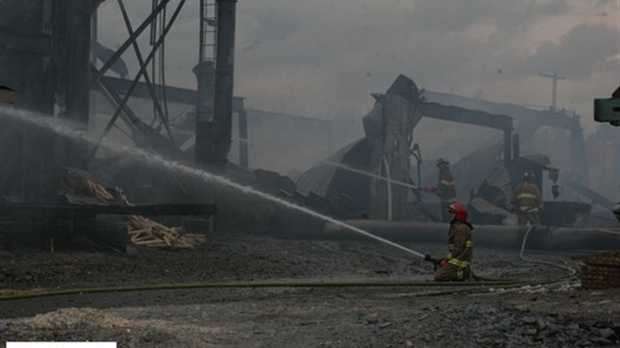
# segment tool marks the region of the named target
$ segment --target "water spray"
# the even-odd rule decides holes
[[[324,163],[344,170],[363,175],[373,178],[386,181],[390,181],[391,183],[410,188],[415,190],[419,190],[418,186],[408,183],[392,179],[375,174],[348,166],[336,162],[328,161],[321,161]]]
[[[228,186],[247,194],[253,195],[334,224],[397,248],[421,258],[425,258],[425,255],[383,238],[341,221],[314,211],[308,208],[297,205],[282,199],[257,190],[249,186],[238,184],[224,177],[212,174],[200,169],[194,168],[178,162],[168,160],[158,155],[150,153],[140,149],[126,146],[103,139],[101,143],[89,136],[87,132],[74,128],[70,122],[45,116],[29,111],[3,106],[0,110],[0,115],[27,122],[35,126],[48,128],[57,133],[63,135],[95,145],[100,144],[114,152],[130,155],[146,163],[177,170],[184,173],[212,182]]]

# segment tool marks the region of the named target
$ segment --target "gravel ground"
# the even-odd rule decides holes
[[[207,245],[196,250],[173,251],[138,249],[128,254],[66,250],[50,253],[29,251],[5,252],[0,253],[0,290],[2,295],[23,294],[41,289],[49,290],[151,285],[157,284],[308,281],[318,283],[307,287],[228,287],[75,294],[0,301],[0,348],[8,341],[118,341],[118,347],[391,347],[620,347],[620,290],[583,290],[577,281],[539,285],[553,279],[567,279],[566,271],[543,263],[528,262],[521,259],[517,250],[475,249],[474,266],[476,273],[484,277],[525,278],[540,281],[515,287],[471,285],[466,287],[432,283],[432,266],[403,251],[373,240],[363,241],[296,240],[238,234],[214,235]],[[551,262],[578,270],[571,253],[553,254],[525,251],[529,260]],[[323,282],[353,282],[428,281],[424,286],[317,286]],[[441,256],[445,251],[445,245],[423,244],[402,244],[416,251]]]

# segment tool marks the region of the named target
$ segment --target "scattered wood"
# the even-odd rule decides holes
[[[131,243],[138,246],[152,247],[183,248],[194,248],[202,244],[206,243],[206,238],[203,234],[183,233],[180,227],[170,227],[139,215],[125,215],[127,222],[127,232]],[[119,188],[107,188],[86,177],[84,174],[76,171],[67,170],[62,177],[58,184],[57,188],[58,194],[67,195],[78,196],[89,202],[95,201],[97,204],[108,205],[120,204],[128,206],[133,206]]]

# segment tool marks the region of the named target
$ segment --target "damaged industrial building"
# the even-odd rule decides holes
[[[332,142],[331,122],[244,108],[243,98],[233,96],[232,76],[234,56],[234,3],[220,6],[217,14],[205,4],[203,17],[228,16],[216,26],[205,19],[199,32],[204,46],[195,69],[197,91],[154,84],[148,70],[176,16],[160,32],[149,53],[140,51],[136,39],[166,5],[154,8],[151,16],[134,29],[122,5],[121,9],[130,35],[117,52],[104,47],[87,33],[99,2],[72,7],[59,2],[44,2],[25,19],[11,11],[4,12],[2,81],[15,96],[15,106],[73,122],[96,139],[87,144],[3,118],[2,195],[4,216],[7,221],[7,240],[43,235],[60,241],[65,236],[82,235],[91,218],[110,213],[102,205],[118,205],[117,214],[122,214],[124,205],[144,206],[144,214],[178,215],[180,204],[192,204],[186,215],[195,216],[196,205],[203,204],[203,217],[217,230],[240,228],[272,233],[323,234],[321,223],[309,223],[297,230],[291,226],[308,218],[263,200],[163,167],[134,160],[101,146],[102,139],[125,137],[120,141],[168,160],[202,168],[244,185],[341,220],[363,220],[363,225],[386,234],[404,228],[413,239],[419,230],[442,229],[440,208],[436,197],[420,189],[435,184],[433,156],[416,138],[416,127],[425,119],[495,130],[497,141],[475,148],[455,159],[450,168],[455,176],[457,200],[468,203],[472,223],[505,232],[507,240],[523,233],[509,204],[512,191],[525,171],[531,171],[545,198],[540,227],[535,230],[547,246],[560,248],[618,244],[615,236],[599,231],[619,227],[610,212],[615,202],[588,187],[590,165],[578,116],[555,108],[539,110],[424,90],[410,77],[401,74],[384,93],[372,93],[375,105],[362,120],[364,136],[334,150],[330,143],[312,167],[291,175],[250,165],[269,145],[260,143],[265,131],[278,131],[265,137],[279,138],[278,147],[269,149],[285,155],[302,147]],[[569,160],[562,168],[551,162],[549,154],[526,152],[541,128],[562,129],[567,148],[548,150],[566,153]],[[119,201],[101,200],[74,187],[60,188],[64,176],[89,175],[94,182],[123,192],[130,197]],[[141,63],[140,70],[129,80],[121,54],[133,48]],[[607,180],[610,187],[619,176],[616,152]],[[90,210],[86,215],[71,211],[78,205],[88,205]],[[32,219],[33,223],[23,232],[24,221]],[[200,219],[167,219],[179,223]],[[154,110],[145,113],[145,105],[151,103]],[[57,224],[73,225],[68,232]],[[213,41],[219,38],[218,50],[213,49]],[[389,224],[397,221],[401,222],[396,229]],[[111,70],[121,77],[108,76]]]
[[[439,200],[421,188],[435,185],[434,154],[416,139],[416,128],[424,119],[495,130],[497,141],[474,148],[454,159],[451,167],[456,184],[456,198],[469,206],[473,224],[506,234],[505,239],[518,243],[517,236],[523,233],[510,206],[511,193],[525,171],[531,171],[545,198],[540,227],[535,230],[542,247],[556,248],[615,245],[618,238],[602,231],[619,227],[611,212],[615,202],[589,188],[590,165],[578,116],[556,108],[540,110],[429,91],[417,85],[412,78],[401,74],[384,93],[371,93],[375,105],[362,120],[364,136],[333,150],[331,122],[244,108],[243,98],[233,96],[232,76],[234,56],[234,3],[218,7],[222,14],[205,4],[203,17],[229,16],[214,25],[205,19],[199,32],[204,45],[195,69],[197,91],[154,84],[148,70],[176,16],[162,29],[149,52],[141,52],[136,39],[166,6],[155,7],[150,17],[134,29],[124,6],[120,6],[130,35],[116,52],[105,47],[80,27],[90,29],[99,2],[72,7],[59,2],[43,2],[29,21],[9,11],[4,12],[2,82],[14,94],[15,106],[73,122],[95,139],[87,144],[3,117],[2,195],[4,220],[6,240],[33,240],[32,235],[61,240],[92,233],[91,219],[110,213],[110,205],[118,206],[114,213],[122,215],[127,204],[147,215],[161,214],[176,224],[200,225],[204,229],[252,229],[259,233],[294,234],[322,234],[329,226],[278,205],[195,177],[119,154],[101,145],[103,139],[114,139],[174,162],[198,167],[336,219],[358,222],[372,231],[415,238],[427,231],[443,230]],[[289,174],[249,165],[269,150],[286,157],[305,147],[327,144],[311,168]],[[561,169],[548,154],[529,151],[541,128],[562,130],[565,147],[548,150],[567,154]],[[66,176],[75,176],[126,194],[122,200],[106,200],[68,184]],[[131,80],[121,54],[133,49],[142,66]],[[608,187],[619,177],[617,152],[606,179]],[[88,205],[88,215],[72,211],[82,205]],[[110,240],[122,241],[113,248],[124,250],[122,239],[111,235]],[[176,217],[185,203],[187,219]],[[276,138],[276,146],[265,143],[263,138]],[[217,38],[219,50],[212,49]]]
[[[428,90],[411,75],[400,73],[385,91],[366,91],[373,104],[364,116],[329,120],[246,107],[246,98],[234,95],[236,0],[201,0],[199,4],[165,0],[154,1],[148,17],[133,22],[122,0],[118,0],[119,15],[127,29],[127,37],[114,49],[97,41],[97,11],[103,0],[1,0],[0,23],[1,146],[0,163],[0,243],[4,254],[28,250],[44,254],[71,253],[85,250],[132,255],[151,252],[209,253],[218,238],[243,233],[260,238],[324,242],[380,241],[442,245],[447,243],[445,207],[438,192],[438,163],[450,165],[455,201],[467,206],[476,247],[576,254],[575,260],[584,262],[579,279],[585,288],[605,289],[620,287],[620,221],[616,196],[620,167],[620,140],[615,126],[606,124],[593,135],[585,137],[579,115],[555,106],[542,109]],[[197,35],[199,55],[196,65],[186,68],[195,74],[195,89],[165,84],[164,44],[182,9],[188,6],[200,7]],[[526,172],[542,193],[540,224],[520,225],[513,195]],[[139,65],[135,72],[122,58],[133,53]],[[603,339],[618,343],[620,326],[607,326],[616,331]],[[150,34],[148,47],[139,44],[139,39]],[[250,279],[263,279],[258,269]],[[244,280],[231,274],[228,279]]]

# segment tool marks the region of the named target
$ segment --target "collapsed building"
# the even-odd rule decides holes
[[[120,187],[138,207],[93,208],[85,219],[113,211],[121,216],[141,212],[155,214],[150,204],[167,204],[166,209],[155,210],[164,215],[177,215],[182,204],[202,204],[202,215],[186,206],[186,215],[208,217],[210,222],[202,221],[201,229],[275,231],[283,235],[322,234],[329,229],[323,221],[235,189],[165,167],[142,163],[100,147],[101,139],[123,133],[126,144],[171,161],[209,171],[231,181],[340,220],[361,220],[377,233],[401,228],[391,223],[412,222],[402,228],[429,232],[446,229],[437,219],[438,203],[420,192],[421,184],[433,181],[425,166],[421,168],[423,146],[412,135],[419,123],[427,118],[494,129],[501,140],[467,154],[453,163],[460,200],[471,205],[473,222],[517,235],[523,231],[511,227],[511,214],[505,204],[510,191],[524,170],[534,170],[539,186],[550,176],[553,188],[567,173],[558,169],[545,154],[521,155],[521,149],[542,126],[560,127],[569,130],[571,167],[566,185],[594,202],[545,201],[544,223],[553,229],[543,233],[545,237],[559,228],[581,229],[572,244],[593,238],[608,247],[618,242],[595,228],[618,228],[615,222],[591,217],[593,203],[609,211],[610,201],[588,189],[583,136],[578,120],[555,110],[540,111],[421,90],[410,78],[400,75],[385,93],[373,94],[375,105],[363,119],[364,136],[333,152],[330,145],[320,149],[319,163],[304,172],[288,175],[252,166],[252,147],[260,140],[251,137],[270,127],[264,125],[288,122],[288,129],[279,129],[290,141],[273,151],[291,150],[290,157],[298,156],[299,134],[311,132],[307,144],[331,143],[331,125],[325,121],[246,109],[242,99],[232,95],[235,2],[221,0],[216,14],[212,2],[201,0],[200,57],[196,69],[197,91],[155,84],[146,71],[184,2],[180,3],[145,57],[136,46],[136,37],[160,16],[168,1],[162,1],[135,30],[122,10],[130,36],[117,50],[109,53],[87,34],[100,1],[35,2],[2,0],[3,9],[11,5],[12,11],[2,11],[2,83],[16,90],[16,106],[48,116],[71,120],[97,137],[94,146],[2,118],[2,191],[4,212],[35,213],[52,212],[35,230],[39,233],[54,220],[75,222],[64,212],[87,204],[75,198],[58,208],[57,177],[46,173],[86,172],[109,188]],[[125,78],[129,73],[120,58],[124,51],[133,47],[140,62],[140,70],[132,81]],[[33,16],[24,19],[17,15],[20,8]],[[91,52],[97,52],[101,67],[93,62]],[[232,152],[239,158],[236,162],[229,160]],[[15,222],[13,213],[2,217]],[[115,71],[120,77],[110,77],[108,71]],[[209,51],[217,40],[218,50]]]
[[[420,145],[413,142],[411,132],[424,116],[460,123],[493,128],[502,132],[501,141],[475,150],[460,159],[451,167],[459,187],[476,188],[458,194],[461,201],[469,205],[473,224],[486,225],[482,229],[502,236],[508,244],[515,244],[519,239],[511,237],[524,234],[524,229],[516,226],[516,219],[509,209],[510,196],[525,170],[535,172],[537,186],[548,188],[553,198],[545,201],[542,219],[548,233],[544,238],[549,246],[554,243],[548,238],[555,233],[559,244],[566,247],[560,235],[571,235],[574,243],[585,243],[589,240],[599,240],[596,244],[602,247],[607,241],[617,248],[617,237],[605,232],[618,230],[618,225],[611,213],[612,201],[587,188],[587,166],[581,129],[576,118],[550,110],[540,112],[511,105],[503,105],[442,94],[420,91],[412,80],[400,75],[385,94],[373,95],[376,100],[374,108],[364,119],[365,137],[340,150],[327,160],[303,174],[297,182],[301,192],[313,202],[316,209],[335,206],[330,212],[344,219],[358,219],[350,223],[395,237],[425,234],[431,229],[436,235],[442,229],[431,223],[387,224],[382,221],[404,221],[439,222],[439,205],[424,197],[417,185],[423,180],[419,170],[410,170],[409,157],[414,158],[420,166]],[[592,205],[582,201],[558,200],[560,170],[552,165],[548,156],[537,153],[520,155],[520,138],[530,141],[537,128],[545,125],[569,130],[572,167],[565,182],[568,190],[572,190],[592,200]],[[549,182],[543,185],[543,180],[548,177]],[[379,220],[375,226],[370,220]],[[478,226],[478,234],[484,234]],[[470,109],[458,105],[478,108]]]
[[[573,189],[591,197],[595,203],[607,209],[614,203],[586,188],[581,182],[587,182],[587,163],[585,157],[583,138],[577,119],[555,112],[548,116],[544,113],[513,106],[502,109],[502,105],[480,101],[476,102],[484,107],[469,109],[456,104],[474,106],[472,101],[458,103],[458,97],[418,90],[414,82],[401,74],[384,95],[373,95],[377,101],[373,110],[363,119],[366,136],[341,149],[325,161],[302,175],[297,181],[300,191],[309,197],[321,198],[327,202],[316,205],[331,206],[330,201],[347,200],[358,205],[341,215],[342,219],[366,216],[372,219],[389,220],[415,220],[438,221],[435,207],[429,206],[424,209],[419,187],[422,182],[436,181],[436,174],[423,176],[416,168],[421,163],[408,160],[420,158],[420,144],[414,143],[412,132],[422,117],[439,119],[460,124],[468,124],[495,129],[501,133],[501,141],[475,150],[459,159],[451,166],[459,189],[457,196],[464,202],[471,202],[475,212],[479,213],[474,222],[499,224],[511,214],[506,210],[513,186],[519,183],[522,172],[529,170],[536,174],[536,184],[544,188],[543,181],[548,176],[551,185],[546,185],[557,198],[560,170],[552,165],[548,155],[536,153],[525,155],[520,154],[520,141],[529,141],[536,129],[544,125],[570,129],[572,169],[566,182]],[[590,205],[581,202],[561,201],[553,202],[545,202],[546,214],[544,220],[551,226],[572,226],[577,216],[590,213]],[[391,191],[392,202],[387,197],[388,193],[372,186],[383,185]],[[361,193],[358,187],[371,186],[370,192]],[[367,174],[364,180],[360,178],[360,172]],[[390,204],[399,208],[390,212]]]

